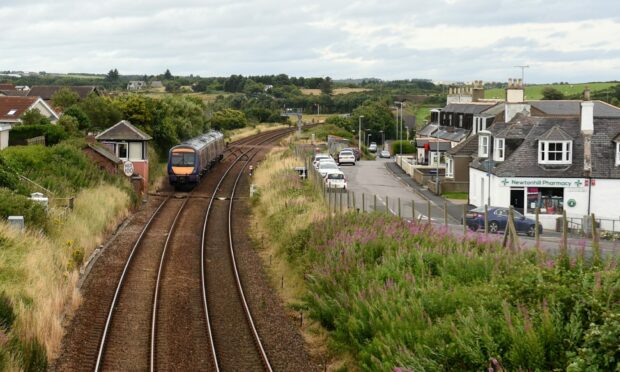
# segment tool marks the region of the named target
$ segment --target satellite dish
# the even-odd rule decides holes
[[[124,174],[128,177],[132,176],[134,172],[134,167],[133,163],[129,161],[125,161],[123,165],[123,170]]]

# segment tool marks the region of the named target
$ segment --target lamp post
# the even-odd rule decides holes
[[[363,138],[362,135],[361,125],[362,119],[365,116],[361,115],[358,118],[358,149],[360,152],[361,154],[361,142]]]

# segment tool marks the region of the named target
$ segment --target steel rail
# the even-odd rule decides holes
[[[137,248],[140,244],[146,232],[154,219],[159,213],[163,206],[171,199],[169,195],[158,207],[146,223],[134,245],[127,260],[120,278],[111,304],[109,309],[108,314],[101,339],[95,367],[96,372],[100,371],[106,344],[107,337],[115,307],[122,287],[123,286],[125,277]]]
[[[155,368],[155,356],[156,348],[155,344],[156,334],[156,328],[157,314],[159,295],[160,284],[164,263],[165,262],[167,249],[178,219],[187,204],[189,198],[186,198],[176,215],[171,226],[167,236],[161,256],[156,283],[153,302],[152,313],[151,335],[150,364],[150,371],[154,372]]]
[[[229,167],[219,181],[212,196],[211,196],[204,220],[201,241],[201,273],[203,300],[203,304],[207,325],[210,344],[214,363],[215,371],[219,372],[220,369],[217,357],[208,307],[206,287],[205,261],[205,253],[206,249],[205,242],[208,221],[215,197],[221,185],[226,178],[228,174],[232,169],[242,158],[238,157]],[[275,138],[280,137],[293,131],[287,131],[283,133],[278,133],[267,138],[263,143]],[[254,155],[246,161],[246,165],[256,154],[259,151],[255,151]],[[238,179],[245,168],[245,164],[239,173]],[[261,343],[260,348],[262,353],[261,356],[265,353]],[[249,149],[242,154],[245,155],[254,149]],[[251,314],[246,313],[246,318],[248,315],[251,319]],[[245,305],[245,309],[247,312],[247,302]],[[271,367],[268,368],[271,372]]]

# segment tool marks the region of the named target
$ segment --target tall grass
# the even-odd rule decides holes
[[[29,229],[25,231],[18,231],[0,222],[0,290],[8,295],[16,314],[15,323],[10,332],[14,347],[9,348],[11,356],[10,367],[23,369],[32,360],[23,356],[31,339],[41,344],[46,354],[52,359],[58,351],[63,333],[63,318],[71,313],[79,304],[81,300],[77,285],[79,275],[78,270],[83,262],[102,241],[106,233],[116,226],[120,220],[127,215],[130,199],[127,193],[111,185],[102,185],[79,192],[76,198],[74,211],[66,213],[58,211],[51,211],[52,219],[48,234]]]
[[[277,123],[265,123],[250,127],[246,127],[238,129],[227,131],[226,135],[231,141],[235,141],[258,134],[262,132],[274,130],[288,127],[288,125],[281,124]]]
[[[549,256],[532,252],[515,252],[503,250],[496,239],[469,232],[463,237],[453,237],[447,230],[379,214],[344,214],[332,216],[326,213],[315,190],[286,170],[293,161],[285,154],[273,154],[257,172],[256,182],[261,185],[260,194],[255,200],[257,221],[274,254],[285,260],[289,276],[295,276],[297,288],[289,302],[295,302],[327,331],[333,352],[352,355],[349,368],[371,370],[483,370],[494,360],[508,370],[618,370],[620,357],[617,347],[620,336],[620,271],[615,257],[603,262],[586,260],[583,255],[574,258]]]

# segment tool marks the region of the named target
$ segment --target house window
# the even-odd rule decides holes
[[[125,160],[127,160],[128,149],[126,143],[117,143],[116,146],[116,154],[118,158]]]
[[[620,164],[620,142],[616,143],[616,166],[619,166]]]
[[[572,164],[572,141],[539,141],[539,164]]]
[[[553,214],[555,215],[562,214],[563,210],[564,196],[564,188],[549,188],[527,187],[527,212],[534,215],[536,208],[539,208],[539,214]]]
[[[495,138],[494,156],[494,160],[499,161],[504,161],[505,151],[505,139],[503,138],[497,138],[496,140]]]
[[[454,176],[454,165],[453,158],[451,157],[446,157],[446,177],[449,178],[453,178]]]
[[[480,137],[479,152],[479,157],[488,157],[489,155],[489,144],[490,136],[486,135],[481,135]]]
[[[435,151],[434,151],[430,153],[430,165],[435,166],[445,164],[445,158],[446,160],[445,154],[444,152],[440,152],[438,153]],[[437,162],[439,159],[439,164]]]

